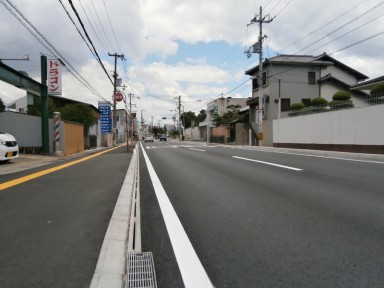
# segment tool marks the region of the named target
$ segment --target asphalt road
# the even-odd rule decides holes
[[[0,190],[0,287],[14,288],[25,287],[61,287],[89,287],[99,255],[103,239],[119,194],[132,154],[126,152],[126,147],[121,147],[85,161],[8,188]],[[44,166],[9,174],[0,175],[0,184],[82,158],[82,157],[56,161]],[[6,165],[2,165],[2,170],[6,169]]]
[[[186,143],[180,146],[175,143],[142,143],[164,189],[176,212],[208,276],[215,287],[384,287],[384,185],[384,162],[347,160],[334,158],[239,149],[217,146],[207,146],[197,143]],[[166,229],[161,224],[146,231],[147,235],[144,241],[147,250],[159,246],[159,231]],[[154,254],[156,267],[166,267],[170,261],[168,253],[167,260],[158,252]],[[163,272],[157,280],[164,283],[171,280]],[[159,210],[154,201],[152,206],[159,219]],[[158,287],[184,287],[178,282],[179,286],[165,285]],[[140,161],[141,168],[146,164]]]

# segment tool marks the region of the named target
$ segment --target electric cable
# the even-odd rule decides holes
[[[368,0],[363,0],[358,4],[344,12],[333,19],[331,21],[309,33],[296,41],[290,44],[281,50],[285,50],[296,44],[301,41],[305,39],[311,35],[319,31],[327,26],[331,24],[345,15],[351,11],[355,9],[362,4]]]
[[[27,30],[41,45],[62,62],[67,63],[64,66],[74,77],[94,94],[103,99],[105,98],[99,94],[84,78],[81,74],[76,71],[76,70],[47,39],[22,13],[14,4],[12,4],[10,0],[6,0],[11,7],[17,12],[17,14],[9,7],[7,5],[3,0],[0,0],[3,5]],[[67,66],[68,65],[72,70],[70,70]],[[25,24],[28,23],[29,27]],[[33,30],[30,28],[32,26]],[[44,44],[43,39],[45,42]]]
[[[297,54],[310,47],[329,36],[342,29],[343,28],[359,19],[375,9],[384,4],[384,1],[369,9],[362,14],[340,26],[334,30],[324,36],[319,39],[318,39],[305,47],[294,54]]]
[[[91,0],[91,3],[95,12],[96,15],[99,22],[105,38],[106,39],[106,43],[109,44],[109,48],[112,49],[111,51],[113,51],[113,47],[112,46],[106,33],[104,29],[104,25],[102,24],[100,19],[99,14],[98,14],[94,4],[93,0]]]
[[[77,31],[87,46],[93,56],[96,57],[96,56],[92,50],[88,43],[79,29],[73,19],[64,5],[61,0],[59,0],[60,3],[68,16],[75,27]]]
[[[100,31],[99,32],[99,33],[96,32],[94,26],[91,21],[89,17],[88,18],[88,14],[85,9],[81,1],[79,0],[79,3],[83,11],[94,34],[101,47],[105,50],[103,51],[108,51],[108,50],[105,44],[99,37]],[[91,16],[93,16],[92,13]],[[96,27],[97,29],[99,28],[97,27]]]
[[[77,11],[72,2],[72,0],[68,0],[72,8],[72,9],[77,17],[84,32],[96,55],[99,63],[107,76],[109,79],[112,85],[114,84],[113,81],[108,73],[99,56],[97,51],[92,42],[92,41],[89,36],[79,15]]]

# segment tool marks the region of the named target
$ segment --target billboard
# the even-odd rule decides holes
[[[104,101],[99,101],[98,104],[98,109],[101,111],[100,122],[101,133],[103,134],[107,134],[111,133],[112,129],[111,112],[111,106],[110,102]]]
[[[61,70],[61,65],[59,59],[48,59],[47,66],[48,90],[48,95],[62,95],[62,91]]]

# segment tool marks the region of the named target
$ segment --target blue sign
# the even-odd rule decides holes
[[[112,130],[111,111],[111,105],[109,102],[103,101],[99,101],[98,104],[98,108],[101,112],[100,119],[100,123],[101,133],[104,134],[110,134]]]

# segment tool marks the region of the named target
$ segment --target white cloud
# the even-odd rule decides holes
[[[180,57],[180,43],[196,44],[218,42],[231,44],[231,50],[248,40],[248,44],[256,39],[258,31],[257,24],[250,26],[246,40],[247,23],[259,12],[259,5],[266,6],[264,13],[270,12],[272,17],[277,16],[271,23],[263,25],[263,34],[268,35],[268,49],[281,53],[320,54],[324,52],[332,53],[381,31],[384,23],[382,13],[384,4],[369,12],[366,11],[381,3],[376,0],[362,0],[318,1],[295,0],[284,8],[288,1],[210,0],[134,0],[130,1],[118,0],[109,1],[83,0],[73,2],[109,74],[113,69],[113,58],[108,56],[108,52],[125,54],[129,81],[119,58],[118,71],[128,86],[128,92],[140,95],[141,99],[135,99],[139,110],[146,110],[145,115],[162,115],[175,107],[173,98],[181,94],[185,100],[207,99],[229,91],[245,81],[244,71],[257,61],[254,56],[249,60],[239,51],[229,57],[228,51],[218,48]],[[113,87],[81,38],[58,1],[42,0],[37,1],[13,0],[14,4],[23,14],[49,41],[66,60],[106,99],[111,99]],[[2,40],[0,47],[0,58],[18,58],[29,52],[30,62],[16,61],[7,63],[16,69],[26,71],[36,80],[40,80],[40,53],[52,54],[35,39],[0,2],[0,36]],[[331,55],[339,60],[371,77],[382,76],[383,67],[382,52],[384,48],[383,34],[340,52]],[[99,99],[67,72],[63,80],[64,96],[91,103],[96,106]],[[0,96],[6,103],[17,99],[24,92],[0,82]],[[250,95],[249,83],[230,93],[232,97],[237,96],[246,97]],[[77,19],[68,3],[62,1],[69,12],[77,23]],[[108,21],[113,23],[113,31]]]

